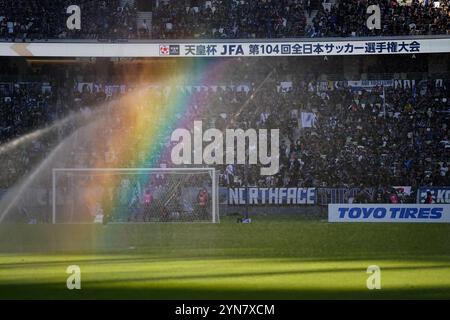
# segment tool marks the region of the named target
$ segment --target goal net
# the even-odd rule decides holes
[[[208,222],[215,223],[219,222],[218,205],[218,181],[214,168],[107,168],[101,169],[87,168],[77,168],[53,169],[52,182],[53,189],[52,210],[52,223],[96,223],[109,222],[113,223],[136,222]]]

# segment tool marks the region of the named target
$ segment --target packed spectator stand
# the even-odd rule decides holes
[[[449,83],[447,77],[439,85],[432,79],[419,89],[408,88],[376,87],[371,90],[353,90],[349,87],[325,88],[309,75],[293,75],[292,86],[286,89],[280,89],[281,76],[256,90],[257,84],[263,79],[256,76],[251,79],[256,84],[249,86],[250,90],[237,90],[230,87],[179,93],[190,103],[185,114],[181,116],[192,121],[198,120],[221,129],[228,128],[281,128],[280,171],[274,176],[260,176],[258,165],[251,166],[248,179],[249,185],[272,187],[287,186],[354,188],[374,187],[388,190],[391,185],[407,185],[416,188],[422,185],[449,185],[448,161],[450,154],[450,124]],[[15,83],[10,92],[4,88],[0,91],[1,135],[4,143],[76,112],[90,112],[106,102],[122,95],[120,91],[108,96],[104,91],[73,85],[57,85],[45,90],[46,83],[21,84]],[[1,188],[11,186],[31,164],[46,156],[59,138],[58,133],[43,141],[36,141],[31,149],[24,148],[2,155],[2,170]],[[217,166],[221,174],[220,182],[222,186],[241,186],[245,184],[243,166]],[[83,150],[77,150],[73,166],[89,166],[88,160],[95,155],[83,155]],[[301,112],[314,113],[316,119],[313,126],[303,128],[301,122]],[[249,109],[232,122],[227,122],[243,104]],[[157,90],[158,98],[154,100],[163,108],[167,97]],[[107,136],[112,128],[99,128],[99,135]],[[97,157],[115,150],[96,150]],[[165,145],[170,137],[160,137],[160,144]],[[229,80],[223,78],[225,86]],[[273,72],[282,74],[281,69]],[[68,78],[77,79],[81,75]],[[172,165],[167,158],[167,165]]]
[[[248,178],[249,185],[268,186],[287,186],[360,188],[373,187],[386,190],[395,185],[407,185],[416,188],[422,185],[450,185],[448,165],[450,151],[450,131],[448,127],[450,114],[448,73],[441,87],[431,81],[419,92],[412,88],[390,88],[378,87],[372,90],[353,90],[349,87],[322,89],[318,77],[305,73],[278,77],[255,92],[255,86],[250,86],[250,92],[224,89],[185,93],[185,100],[193,102],[186,116],[192,120],[201,118],[222,130],[233,113],[246,102],[250,111],[243,113],[231,125],[237,128],[282,128],[282,143],[280,149],[280,173],[269,177],[260,176],[258,166],[251,166]],[[144,19],[135,0],[77,1],[82,11],[82,30],[67,30],[66,25],[66,8],[74,2],[67,0],[5,0],[0,2],[0,41],[20,42],[57,40],[128,41],[154,39],[248,39],[390,36],[448,35],[450,30],[450,13],[448,0],[436,1],[357,0],[324,2],[312,0],[251,1],[192,0],[188,1],[154,1],[150,19]],[[43,128],[70,114],[92,110],[121,94],[107,95],[103,90],[81,89],[76,86],[76,79],[87,78],[89,71],[48,70],[43,74],[27,73],[34,79],[8,80],[6,76],[20,74],[14,64],[0,66],[0,143],[7,143],[36,129]],[[46,140],[34,142],[33,149],[25,148],[1,155],[1,167],[0,188],[9,188],[34,164],[44,157],[65,133],[61,132]],[[242,166],[219,166],[221,186],[242,186],[246,183]],[[380,5],[382,21],[382,30],[369,30],[366,25],[368,4]],[[245,72],[234,70],[241,78],[222,78],[224,86],[244,79],[253,84],[261,82],[266,75],[258,65],[259,74],[254,74],[251,80]],[[312,128],[301,128],[301,112],[313,113],[316,119]],[[279,84],[289,78],[293,85],[287,90],[279,90]],[[94,77],[91,81],[107,83],[111,78],[99,79]],[[274,74],[284,74],[278,65]],[[101,154],[111,150],[97,150]]]
[[[331,6],[329,11],[322,6],[314,18],[308,33],[311,37],[340,37],[363,36],[395,36],[418,35],[441,35],[449,34],[450,26],[450,14],[448,1],[438,1],[440,2],[414,0],[407,4],[400,1],[369,1],[352,0],[348,1],[339,1],[339,6]],[[380,6],[381,16],[382,21],[381,30],[369,30],[366,25],[367,13],[366,15],[367,6],[371,4],[376,4]],[[436,2],[440,6],[435,6]]]
[[[87,39],[104,40],[131,39],[137,37],[136,24],[136,8],[128,3],[121,4],[120,0],[97,1],[85,0],[76,1],[66,0],[1,0],[0,5],[0,38],[9,41],[42,41],[56,39]],[[69,16],[66,12],[67,8],[74,3],[80,7],[82,14],[81,30],[69,30],[66,26],[66,21]]]
[[[139,39],[212,39],[279,38],[377,36],[430,35],[447,35],[450,30],[450,13],[448,0],[433,1],[421,0],[402,1],[398,0],[381,0],[373,1],[359,0],[322,2],[318,0],[300,0],[262,1],[245,0],[237,1],[207,0],[173,1],[153,1],[152,12],[141,12],[137,6],[137,1],[129,0],[118,0],[98,1],[82,0],[75,2],[67,0],[5,0],[0,2],[0,41],[45,41],[59,39],[87,39],[103,41],[129,41]],[[70,30],[66,29],[67,7],[72,4],[79,5],[82,13],[81,30]],[[367,16],[366,9],[369,4],[376,4],[380,6],[382,23],[381,30],[369,30],[366,25]]]

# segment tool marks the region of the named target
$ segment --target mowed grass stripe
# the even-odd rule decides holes
[[[217,225],[174,224],[118,225],[34,225],[0,225],[0,298],[59,298],[63,299],[92,298],[193,299],[246,298],[262,299],[331,298],[345,299],[364,298],[450,298],[450,225],[402,224],[332,224],[306,220],[264,218],[251,225],[239,225],[228,219]],[[72,264],[80,265],[82,272],[82,289],[78,292],[66,290],[66,267]],[[372,264],[379,265],[382,271],[382,289],[376,292],[366,289],[366,268]]]

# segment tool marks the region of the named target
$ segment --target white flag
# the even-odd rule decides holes
[[[316,115],[315,113],[311,112],[302,112],[301,115],[301,119],[302,127],[305,128],[315,127]]]

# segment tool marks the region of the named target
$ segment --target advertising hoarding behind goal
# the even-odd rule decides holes
[[[427,193],[430,192],[434,203],[439,204],[450,204],[450,187],[444,187],[446,186],[442,187],[422,187],[418,189],[417,194],[417,203],[424,203],[425,200],[427,196]]]
[[[412,223],[450,223],[450,204],[362,204],[328,204],[328,222],[394,222],[399,223],[403,222]]]

